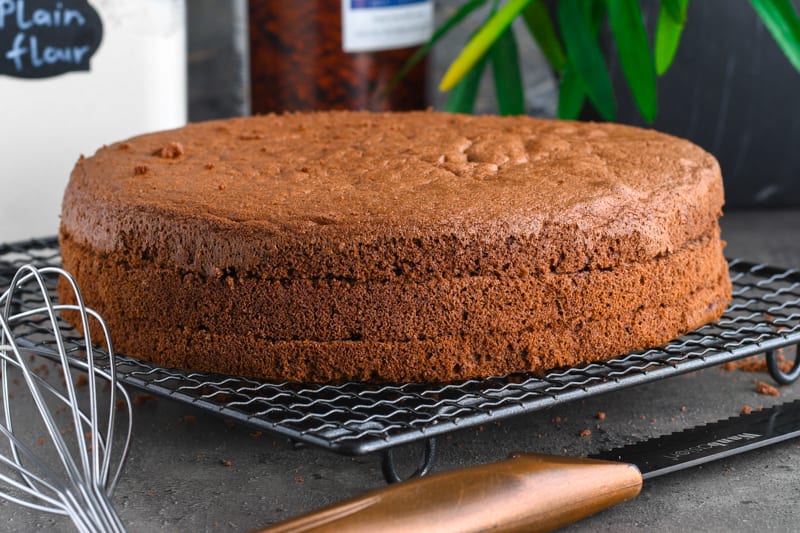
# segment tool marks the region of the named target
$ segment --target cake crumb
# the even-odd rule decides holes
[[[209,162],[204,165],[205,169],[210,170],[214,169],[215,168],[215,164],[213,162]]]
[[[222,463],[224,466],[230,468],[232,465],[232,461],[228,459],[229,460],[224,460]]]
[[[756,385],[755,391],[760,394],[772,396],[780,396],[778,389],[762,381],[758,381]]]
[[[227,188],[226,184],[222,183],[218,185],[218,190],[223,191]]]
[[[683,412],[687,412],[687,407],[684,405],[680,407],[680,411]]]
[[[748,405],[744,405],[741,410],[741,414],[750,414],[753,410],[753,408],[752,407]]]
[[[606,416],[606,413],[601,411],[594,416],[599,420],[605,420]]]
[[[589,437],[591,434],[592,433],[590,429],[586,428],[580,432],[580,436],[583,437]]]
[[[44,437],[40,437],[37,442],[38,442],[39,445],[44,445],[45,441],[45,439]]]
[[[304,479],[303,477],[298,475],[298,476],[295,477],[295,482],[299,484],[300,484],[304,483]]]
[[[134,398],[132,403],[135,405],[139,405],[149,401],[151,401],[155,400],[155,396],[148,394],[139,394],[134,397]]]
[[[723,364],[722,368],[727,371],[732,371],[737,370],[747,372],[766,372],[768,369],[765,355],[755,355],[745,358],[728,362]],[[793,362],[786,359],[783,352],[783,347],[776,350],[778,366],[783,372],[788,372],[792,370]]]
[[[562,422],[562,418],[559,416],[555,416],[554,418],[553,416],[552,422],[558,424]]]
[[[134,168],[134,175],[137,176],[141,176],[147,174],[149,171],[149,167],[146,165],[136,165]]]
[[[171,142],[165,146],[155,151],[154,154],[162,158],[167,159],[174,159],[178,158],[183,155],[184,155],[185,151],[183,145],[179,142]]]

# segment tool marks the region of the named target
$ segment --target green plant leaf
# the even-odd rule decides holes
[[[616,119],[616,100],[604,57],[586,13],[580,8],[586,3],[579,0],[560,0],[558,4],[557,19],[564,43],[569,64],[574,68],[589,99],[604,119],[611,121]]]
[[[749,0],[752,6],[759,16],[785,55],[796,69],[800,71],[800,20],[790,0]]]
[[[584,0],[581,5],[582,5],[584,13],[591,26],[594,38],[597,38],[607,11],[607,0]]]
[[[510,25],[500,36],[490,49],[488,56],[491,60],[496,96],[500,115],[519,115],[525,113],[524,91],[519,62],[518,49],[513,29]]]
[[[565,54],[557,35],[547,7],[542,0],[533,0],[522,12],[523,19],[529,31],[541,50],[550,65],[556,73],[562,73],[566,66],[567,62]]]
[[[445,110],[449,112],[470,114],[474,112],[474,107],[482,75],[488,62],[488,55],[484,55],[473,67],[453,88],[448,96],[445,106]]]
[[[462,5],[443,23],[436,29],[430,39],[412,55],[390,81],[384,90],[384,94],[389,93],[405,75],[428,54],[434,45],[453,28],[476,9],[486,3],[489,0],[470,0]]]
[[[630,88],[637,106],[642,116],[650,123],[654,120],[657,110],[656,75],[650,45],[639,6],[638,0],[608,0],[608,11],[610,24],[618,52],[623,73]]]
[[[663,1],[659,12],[655,37],[654,53],[656,73],[659,76],[663,75],[669,68],[674,60],[685,24],[686,20],[686,13],[688,5],[688,0],[672,0],[671,2]],[[667,7],[668,4],[677,5],[680,10],[678,14],[678,19]]]
[[[439,89],[445,91],[451,88],[472,69],[475,64],[481,59],[521,11],[534,0],[511,0],[489,18],[464,47],[456,59],[450,64],[440,83]]]
[[[672,21],[682,26],[685,25],[687,9],[686,8],[688,0],[661,0],[661,7],[660,12],[664,13],[670,17]]]
[[[445,110],[449,112],[464,113],[473,114],[477,95],[480,88],[480,82],[489,59],[489,55],[485,54],[479,60],[455,86],[450,93],[445,104]],[[491,8],[487,20],[493,16],[497,9],[499,0],[492,0]],[[471,40],[480,29],[479,27],[470,37]]]
[[[562,74],[560,81],[557,114],[558,118],[565,119],[577,119],[585,103],[586,94],[581,81],[574,68],[567,65]]]

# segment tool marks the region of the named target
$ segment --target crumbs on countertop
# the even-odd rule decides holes
[[[155,399],[154,395],[148,394],[137,394],[134,398],[132,402],[135,405],[139,405],[145,403],[149,401],[154,401]]]
[[[727,362],[721,365],[722,370],[733,371],[737,370],[747,372],[768,372],[766,359],[765,355],[761,354]],[[783,352],[783,348],[776,349],[778,365],[783,372],[788,372],[792,370],[793,362],[786,359]]]
[[[762,381],[758,381],[756,385],[755,391],[760,394],[772,396],[779,396],[780,394],[779,390],[773,386],[766,383]]]

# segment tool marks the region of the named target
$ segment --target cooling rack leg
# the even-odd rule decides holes
[[[792,369],[785,373],[781,368],[780,369],[778,351],[776,350],[771,350],[766,353],[766,361],[769,372],[773,379],[780,384],[785,385],[791,384],[797,380],[800,375],[800,347],[795,346],[795,357]]]
[[[436,442],[436,438],[430,438],[426,441],[424,451],[419,466],[408,478],[420,477],[429,473],[435,461]],[[384,451],[382,461],[382,472],[387,483],[395,483],[403,480],[398,473],[394,462],[393,449],[389,448],[388,450]]]

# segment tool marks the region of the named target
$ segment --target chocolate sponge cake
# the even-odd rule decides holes
[[[141,136],[105,147],[77,163],[64,196],[60,241],[64,267],[75,275],[87,303],[105,317],[118,351],[166,366],[278,380],[441,381],[576,365],[662,344],[719,317],[730,299],[730,284],[718,224],[724,197],[720,172],[715,158],[689,142],[652,131],[618,125],[552,121],[523,117],[468,116],[430,112],[401,113],[330,112],[263,116],[194,124],[180,129]]]

